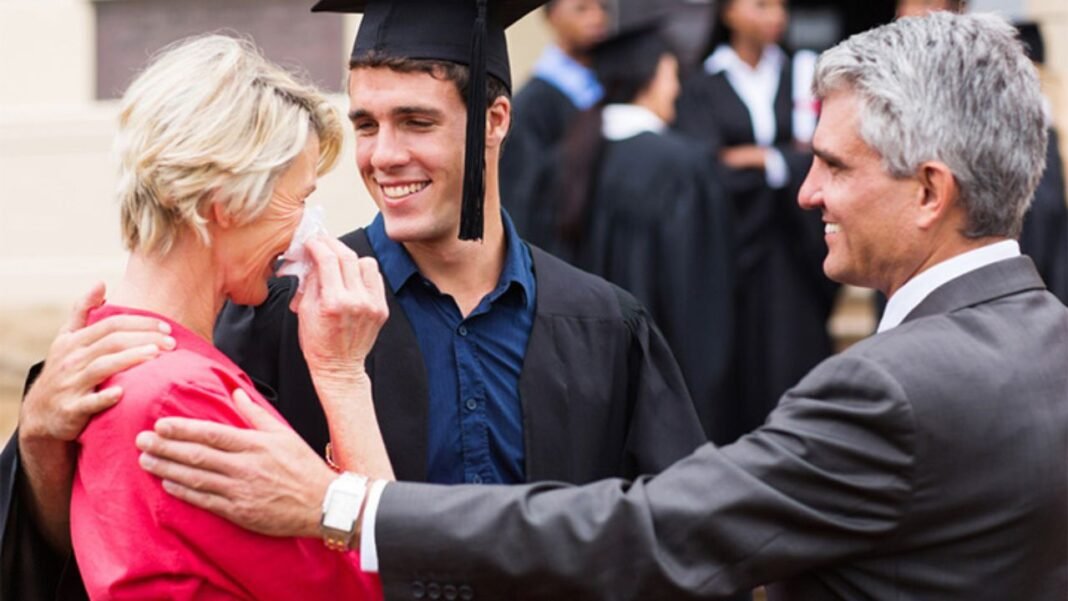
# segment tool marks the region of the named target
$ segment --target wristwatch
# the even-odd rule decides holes
[[[346,472],[336,478],[329,486],[324,498],[321,523],[321,532],[325,546],[336,551],[346,551],[351,549],[356,529],[356,523],[366,495],[368,481],[367,477]]]

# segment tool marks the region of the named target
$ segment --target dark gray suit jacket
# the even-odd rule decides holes
[[[973,271],[935,290],[895,329],[873,337],[820,364],[782,399],[764,427],[728,447],[705,446],[656,477],[634,481],[608,480],[581,487],[547,484],[514,487],[439,487],[411,484],[387,485],[375,525],[382,580],[389,599],[708,599],[769,582],[770,599],[1064,600],[1068,595],[1068,309],[1047,292],[1030,259],[1021,256]]]

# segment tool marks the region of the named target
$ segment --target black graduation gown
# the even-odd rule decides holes
[[[1025,217],[1019,242],[1023,253],[1032,257],[1049,290],[1064,303],[1068,304],[1068,206],[1066,206],[1064,173],[1056,131],[1050,130],[1046,169],[1037,187],[1031,207]]]
[[[714,439],[723,437],[722,428],[734,422],[734,404],[725,387],[732,345],[733,259],[729,202],[702,148],[674,132],[658,133],[646,132],[624,140],[605,142],[583,235],[576,243],[564,242],[553,229],[545,233],[555,254],[584,270],[595,273],[631,292],[649,311],[678,360],[706,432]],[[555,170],[545,175],[544,198],[552,198],[552,190],[560,189]]]
[[[676,361],[643,307],[627,292],[531,247],[537,287],[536,314],[519,383],[524,423],[526,472],[530,481],[553,480],[579,484],[614,476],[630,477],[659,471],[696,449],[705,439]],[[216,325],[216,344],[244,369],[296,430],[314,448],[322,452],[329,438],[325,417],[314,390],[297,338],[297,320],[287,306],[296,286],[290,277],[271,281],[269,299],[258,308],[227,306]],[[387,286],[390,315],[367,362],[378,420],[398,480],[426,480],[427,390],[426,371],[412,327]],[[37,600],[77,598],[85,593],[74,561],[53,554],[16,500],[19,491],[17,444],[13,437],[0,458],[0,509],[4,510],[0,584],[4,599]],[[362,228],[341,238],[362,256],[374,255]],[[53,594],[53,586],[60,586],[63,594]]]
[[[541,207],[536,191],[540,178],[554,149],[563,137],[569,124],[580,111],[569,98],[555,86],[547,81],[536,76],[528,81],[514,96],[511,129],[504,145],[500,164],[502,203],[509,214],[520,236],[526,238],[530,230],[531,219],[537,218]]]
[[[797,204],[797,193],[812,161],[811,153],[796,149],[792,141],[792,65],[786,60],[774,104],[777,123],[775,146],[782,154],[790,170],[790,183],[780,191],[768,188],[763,169],[725,170],[725,183],[734,208],[734,237],[736,241],[736,287],[733,386],[738,403],[734,431],[713,440],[723,445],[760,426],[783,394],[832,351],[832,342],[826,327],[838,287],[824,276],[821,265],[826,254],[820,214],[802,211]],[[747,108],[722,72],[712,76],[703,70],[685,81],[678,103],[677,130],[705,144],[716,154],[725,147],[755,143],[751,118]]]

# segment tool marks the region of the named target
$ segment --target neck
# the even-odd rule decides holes
[[[732,48],[741,60],[752,68],[756,68],[763,54],[764,45],[735,37],[730,44]]]
[[[567,56],[578,63],[586,67],[590,67],[592,61],[588,52],[581,50],[573,45],[566,43],[559,39],[555,39],[555,45]]]
[[[889,299],[913,278],[939,264],[970,251],[1006,240],[1008,238],[998,237],[989,237],[974,239],[959,237],[957,239],[935,246],[932,250],[906,277],[900,278],[886,287],[883,291]]]
[[[492,208],[487,198],[485,214],[484,238],[479,241],[463,241],[452,235],[443,240],[403,243],[422,275],[434,283],[440,291],[453,297],[464,317],[474,310],[482,299],[496,287],[503,269],[507,250],[499,204]]]
[[[647,89],[641,93],[630,104],[646,109],[658,117],[662,121],[666,123],[669,119],[668,115],[665,115],[662,107],[662,103],[657,103],[651,91]]]
[[[215,319],[226,299],[219,285],[204,286],[204,274],[215,274],[216,270],[210,249],[202,244],[193,234],[183,236],[169,252],[162,255],[135,250],[130,255],[123,278],[109,300],[118,305],[155,312],[173,320],[210,342]]]

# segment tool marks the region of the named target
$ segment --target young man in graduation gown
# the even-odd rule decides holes
[[[536,188],[541,170],[549,166],[546,159],[563,137],[568,126],[577,114],[594,106],[602,98],[603,90],[589,66],[591,48],[606,35],[610,18],[606,0],[550,0],[544,7],[545,17],[553,38],[536,63],[531,78],[514,96],[511,132],[501,158],[501,187],[504,206],[512,217],[521,236],[528,237],[530,225],[546,207]]]
[[[372,224],[341,237],[361,255],[377,257],[386,282],[391,316],[367,362],[382,431],[397,479],[443,483],[511,483],[548,480],[582,483],[605,477],[657,472],[706,440],[674,357],[644,309],[630,294],[522,242],[499,204],[497,158],[508,129],[510,80],[503,28],[539,4],[539,0],[489,3],[486,31],[474,35],[484,54],[471,57],[472,24],[487,17],[474,0],[371,1],[319,2],[315,10],[366,11],[353,52],[350,80],[351,117],[357,136],[357,165],[381,212]],[[330,434],[300,349],[295,318],[288,306],[297,288],[292,280],[274,280],[267,303],[258,308],[228,306],[217,324],[216,343],[251,376],[310,445],[324,453]],[[77,590],[77,569],[43,542],[37,522],[62,519],[10,502],[4,519],[3,586],[41,578]],[[63,494],[63,490],[24,490],[17,433],[0,463],[7,499]],[[32,423],[54,422],[66,417],[62,411]],[[57,372],[68,364],[61,356],[54,362]],[[464,139],[480,141],[465,152]]]

